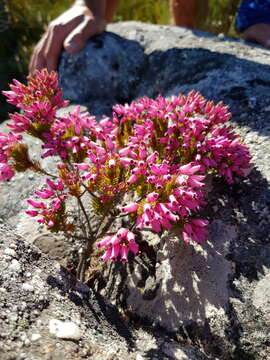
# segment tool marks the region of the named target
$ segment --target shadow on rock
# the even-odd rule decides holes
[[[185,48],[173,48],[166,51],[154,51],[147,57],[147,66],[144,71],[143,77],[135,91],[136,97],[146,96],[155,97],[160,94],[164,96],[176,95],[180,93],[186,94],[193,89],[202,93],[205,98],[216,102],[223,101],[229,108],[233,115],[233,120],[242,125],[246,125],[264,135],[269,136],[269,128],[265,123],[265,116],[269,117],[270,95],[268,90],[270,85],[270,66],[240,58],[236,56],[200,48],[195,48],[191,49]]]
[[[193,246],[182,242],[177,237],[165,236],[160,239],[162,249],[155,253],[155,246],[144,245],[142,256],[127,264],[112,264],[108,267],[106,277],[107,281],[105,291],[109,299],[115,304],[128,310],[131,318],[137,314],[140,318],[140,324],[150,323],[151,327],[160,326],[177,335],[180,341],[194,344],[203,349],[205,353],[223,359],[233,358],[238,360],[238,355],[251,360],[255,355],[250,349],[243,347],[242,340],[243,331],[242,326],[243,322],[235,308],[233,300],[236,299],[246,306],[245,316],[252,318],[252,327],[251,332],[256,332],[261,325],[253,318],[254,308],[248,305],[247,295],[243,286],[237,286],[237,279],[244,278],[246,282],[257,281],[270,267],[269,226],[268,214],[270,194],[268,183],[255,168],[246,179],[237,180],[236,184],[229,186],[220,179],[214,180],[212,185],[214,189],[209,195],[209,205],[204,211],[203,218],[208,217],[211,221],[209,241],[201,246]],[[261,217],[261,223],[253,211],[257,205]]]
[[[59,289],[62,296],[66,296],[77,306],[81,307],[85,317],[88,322],[90,327],[93,322],[95,323],[94,328],[98,328],[99,324],[102,328],[106,327],[107,329],[116,331],[118,335],[124,339],[130,348],[134,348],[134,340],[131,331],[120,316],[116,308],[110,304],[99,294],[90,289],[87,285],[77,282],[74,276],[70,272],[63,268],[60,268],[59,277],[48,275],[47,282],[51,287]]]

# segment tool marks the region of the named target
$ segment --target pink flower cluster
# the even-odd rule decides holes
[[[36,201],[28,198],[27,202],[35,209],[26,211],[27,214],[33,217],[39,216],[38,223],[45,224],[52,229],[62,230],[61,225],[63,225],[65,221],[64,213],[65,201],[67,196],[64,192],[64,185],[60,179],[55,183],[48,178],[46,180],[47,184],[47,188],[44,188],[35,192],[41,199],[46,200],[50,199],[50,203],[48,205],[42,201]]]
[[[36,72],[35,77],[28,77],[28,86],[25,85],[14,79],[12,84],[10,85],[11,91],[3,91],[3,94],[9,99],[6,101],[25,111],[23,114],[17,113],[9,115],[12,121],[8,126],[15,132],[18,133],[34,130],[33,129],[37,130],[37,124],[43,124],[50,125],[54,120],[57,109],[68,104],[68,102],[62,100],[62,90],[58,88],[58,79],[56,71],[49,74],[47,70],[45,69],[40,72]]]
[[[119,260],[122,262],[128,262],[128,252],[131,251],[134,255],[138,255],[139,251],[138,245],[135,241],[135,234],[126,228],[120,228],[116,234],[107,236],[97,243],[97,247],[102,248],[100,247],[105,247],[105,252],[101,259],[105,261],[109,259],[113,261]]]
[[[54,229],[59,228],[61,217],[65,217],[65,203],[71,195],[80,198],[86,193],[93,195],[93,207],[95,212],[104,216],[112,211],[122,217],[126,217],[131,225],[138,230],[147,229],[160,233],[166,230],[175,230],[185,242],[193,241],[200,243],[206,239],[208,232],[206,228],[208,222],[197,215],[205,204],[205,179],[208,174],[223,176],[228,183],[232,183],[235,176],[242,176],[250,166],[250,155],[247,148],[226,124],[231,116],[226,106],[208,101],[199,93],[191,92],[186,96],[182,95],[172,97],[167,99],[161,96],[154,100],[145,97],[130,104],[113,106],[113,118],[104,117],[98,122],[95,117],[87,113],[81,113],[79,108],[65,116],[56,116],[56,109],[66,104],[61,98],[61,91],[57,87],[57,78],[55,73],[38,72],[35,78],[30,78],[28,86],[15,82],[11,87],[11,91],[5,92],[10,102],[21,108],[24,113],[11,115],[11,127],[15,133],[26,131],[44,141],[42,147],[45,151],[42,157],[59,156],[62,162],[57,168],[59,180],[57,184],[47,182],[50,188],[35,193],[42,198],[52,200],[48,206],[43,202],[28,201],[35,209],[27,213],[32,216],[43,216],[39,221]],[[107,236],[97,244],[105,249],[104,259],[127,261],[128,251],[138,254],[138,247],[133,233],[124,227],[115,234]],[[0,135],[0,172],[2,180],[12,178],[13,171],[8,164],[13,144],[20,140],[20,135]],[[124,203],[127,194],[133,199],[131,203]]]
[[[12,161],[12,151],[22,138],[22,136],[17,134],[10,133],[8,134],[4,134],[0,132],[0,180],[9,180],[13,177],[14,173],[14,171]]]

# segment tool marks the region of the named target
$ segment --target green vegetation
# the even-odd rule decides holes
[[[2,0],[0,3],[0,75],[1,89],[6,89],[9,81],[15,77],[22,80],[27,71],[27,66],[33,46],[39,39],[44,30],[46,24],[71,5],[72,0]],[[135,20],[159,24],[170,24],[169,0],[120,0],[118,10],[114,20],[116,21],[129,20]],[[235,13],[239,0],[209,0],[209,7],[206,17],[206,10],[203,5],[204,1],[201,0],[201,8],[198,14],[197,28],[215,33],[223,32],[224,34],[235,35],[233,28],[233,22]],[[0,102],[0,120],[5,118],[9,107],[1,95]]]
[[[209,7],[207,16],[205,20],[199,19],[198,27],[203,30],[208,31],[215,34],[222,33],[226,35],[233,36],[237,36],[237,35],[234,29],[234,21],[237,8],[241,1],[239,0],[209,0]]]
[[[130,20],[139,21],[157,24],[169,24],[170,20],[169,4],[169,0],[120,0],[117,13],[114,20],[117,21],[123,21]]]

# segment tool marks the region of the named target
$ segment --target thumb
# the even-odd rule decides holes
[[[67,52],[71,54],[74,54],[80,51],[85,45],[88,39],[92,36],[101,32],[101,28],[98,23],[97,20],[89,17],[85,17],[83,21],[68,35],[64,42],[64,47]]]

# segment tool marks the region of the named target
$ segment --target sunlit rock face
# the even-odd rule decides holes
[[[181,358],[198,359],[210,358],[227,359],[263,359],[268,357],[269,335],[269,293],[270,255],[269,238],[270,124],[270,77],[269,50],[245,44],[238,40],[217,37],[176,27],[151,25],[134,22],[124,22],[108,26],[108,32],[92,39],[80,53],[74,56],[63,53],[60,64],[59,73],[65,97],[75,104],[81,105],[95,115],[110,114],[112,105],[129,102],[141,96],[155,97],[160,94],[166,96],[198,90],[207,98],[216,102],[222,101],[229,106],[233,114],[232,123],[252,153],[254,167],[245,180],[240,180],[230,186],[218,179],[212,182],[208,200],[209,204],[205,212],[211,223],[209,241],[201,246],[195,246],[181,242],[178,237],[166,235],[161,239],[151,234],[142,234],[146,244],[143,255],[134,262],[126,265],[120,264],[109,266],[104,273],[105,282],[94,281],[95,288],[110,301],[120,307],[133,318],[137,316],[151,329],[158,324],[168,331],[175,332],[181,344],[191,344],[192,349],[180,348]],[[25,200],[41,182],[41,178],[27,174],[18,174],[10,183],[0,184],[0,217],[14,227],[16,232],[26,237],[29,242],[36,243],[42,250],[61,261],[61,255],[65,256],[66,240],[54,237],[35,224],[33,219],[26,216],[23,211],[27,207]],[[161,345],[159,354],[152,349],[148,354],[160,359],[165,356],[178,357]],[[20,265],[11,259],[11,270]],[[156,244],[161,241],[161,249],[155,253]],[[30,145],[38,156],[35,142]],[[53,162],[47,162],[44,166],[53,167]],[[0,131],[6,131],[4,123]]]

